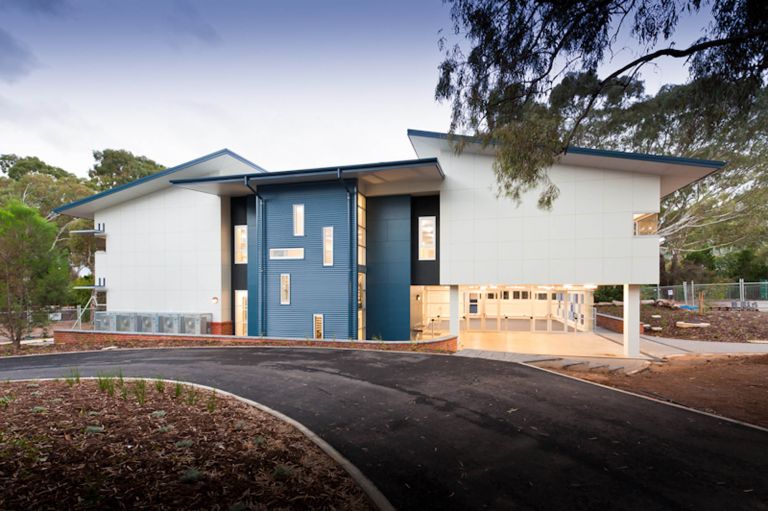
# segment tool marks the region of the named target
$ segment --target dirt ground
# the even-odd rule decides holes
[[[662,332],[648,332],[663,337],[685,339],[728,342],[745,342],[749,340],[768,340],[768,312],[744,311],[721,311],[709,310],[701,314],[696,312],[644,304],[641,308],[641,319],[644,323],[662,327]],[[598,313],[603,313],[623,318],[622,306],[609,306],[597,306]],[[677,321],[701,322],[710,323],[710,327],[704,328],[679,328],[675,326]],[[661,319],[653,319],[651,315],[662,315]]]
[[[694,356],[676,357],[666,362],[654,363],[645,371],[633,375],[615,374],[602,374],[567,371],[561,371],[572,376],[680,404],[711,413],[762,426],[768,428],[768,355],[743,356],[699,357]]]
[[[373,509],[362,491],[346,472],[294,427],[240,402],[188,386],[147,380],[132,382],[116,377],[85,381],[72,374],[63,381],[0,383],[0,488],[0,509]]]

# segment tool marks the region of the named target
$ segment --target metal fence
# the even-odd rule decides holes
[[[763,310],[768,310],[768,281],[756,282],[745,282],[742,278],[739,282],[729,283],[699,284],[692,282],[685,282],[681,285],[671,286],[643,286],[641,295],[642,299],[665,299],[689,305],[697,305],[702,295],[705,303],[710,306],[731,306],[735,303],[740,308],[744,308],[743,304],[748,304]]]

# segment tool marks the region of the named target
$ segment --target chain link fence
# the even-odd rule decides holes
[[[663,299],[693,306],[697,305],[702,298],[707,306],[718,308],[768,310],[768,281],[754,282],[745,282],[741,280],[738,282],[728,283],[698,284],[694,282],[685,282],[681,285],[669,286],[646,286],[642,288],[642,299]]]

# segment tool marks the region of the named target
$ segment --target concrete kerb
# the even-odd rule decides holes
[[[124,377],[125,381],[151,380],[156,381],[160,380],[170,384],[179,383],[200,389],[214,392],[219,395],[232,398],[262,411],[294,427],[302,433],[322,451],[340,465],[360,487],[373,504],[381,511],[395,511],[394,507],[373,482],[364,475],[360,469],[314,432],[298,421],[280,412],[260,403],[217,388],[191,382],[158,378]],[[27,378],[6,380],[12,382],[52,381],[61,380],[60,378]],[[81,380],[97,380],[97,377],[82,377]]]
[[[703,415],[742,426],[747,427],[768,433],[768,428],[723,416],[718,415],[693,408],[677,403],[663,400],[621,389],[560,373],[560,372],[537,366],[531,364],[521,363],[519,364],[529,367],[565,378],[617,392],[673,407],[681,409],[698,414]]]

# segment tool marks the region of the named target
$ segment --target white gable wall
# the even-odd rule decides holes
[[[220,197],[174,187],[170,187],[97,212],[95,222],[104,224],[107,235],[106,252],[96,253],[96,277],[106,279],[108,310],[113,311],[195,313],[213,313],[213,322],[228,321],[230,316],[229,279],[230,230],[228,225],[229,211],[223,211]],[[212,297],[217,297],[219,301],[214,305]]]
[[[537,208],[537,191],[527,193],[519,207],[507,197],[497,198],[491,156],[466,152],[458,156],[442,140],[414,137],[412,141],[419,158],[437,156],[446,175],[440,194],[440,281],[442,285],[527,284],[657,284],[659,276],[659,236],[633,237],[633,213],[659,212],[660,178],[655,175],[558,165],[549,170],[549,175],[561,191],[551,212]]]

